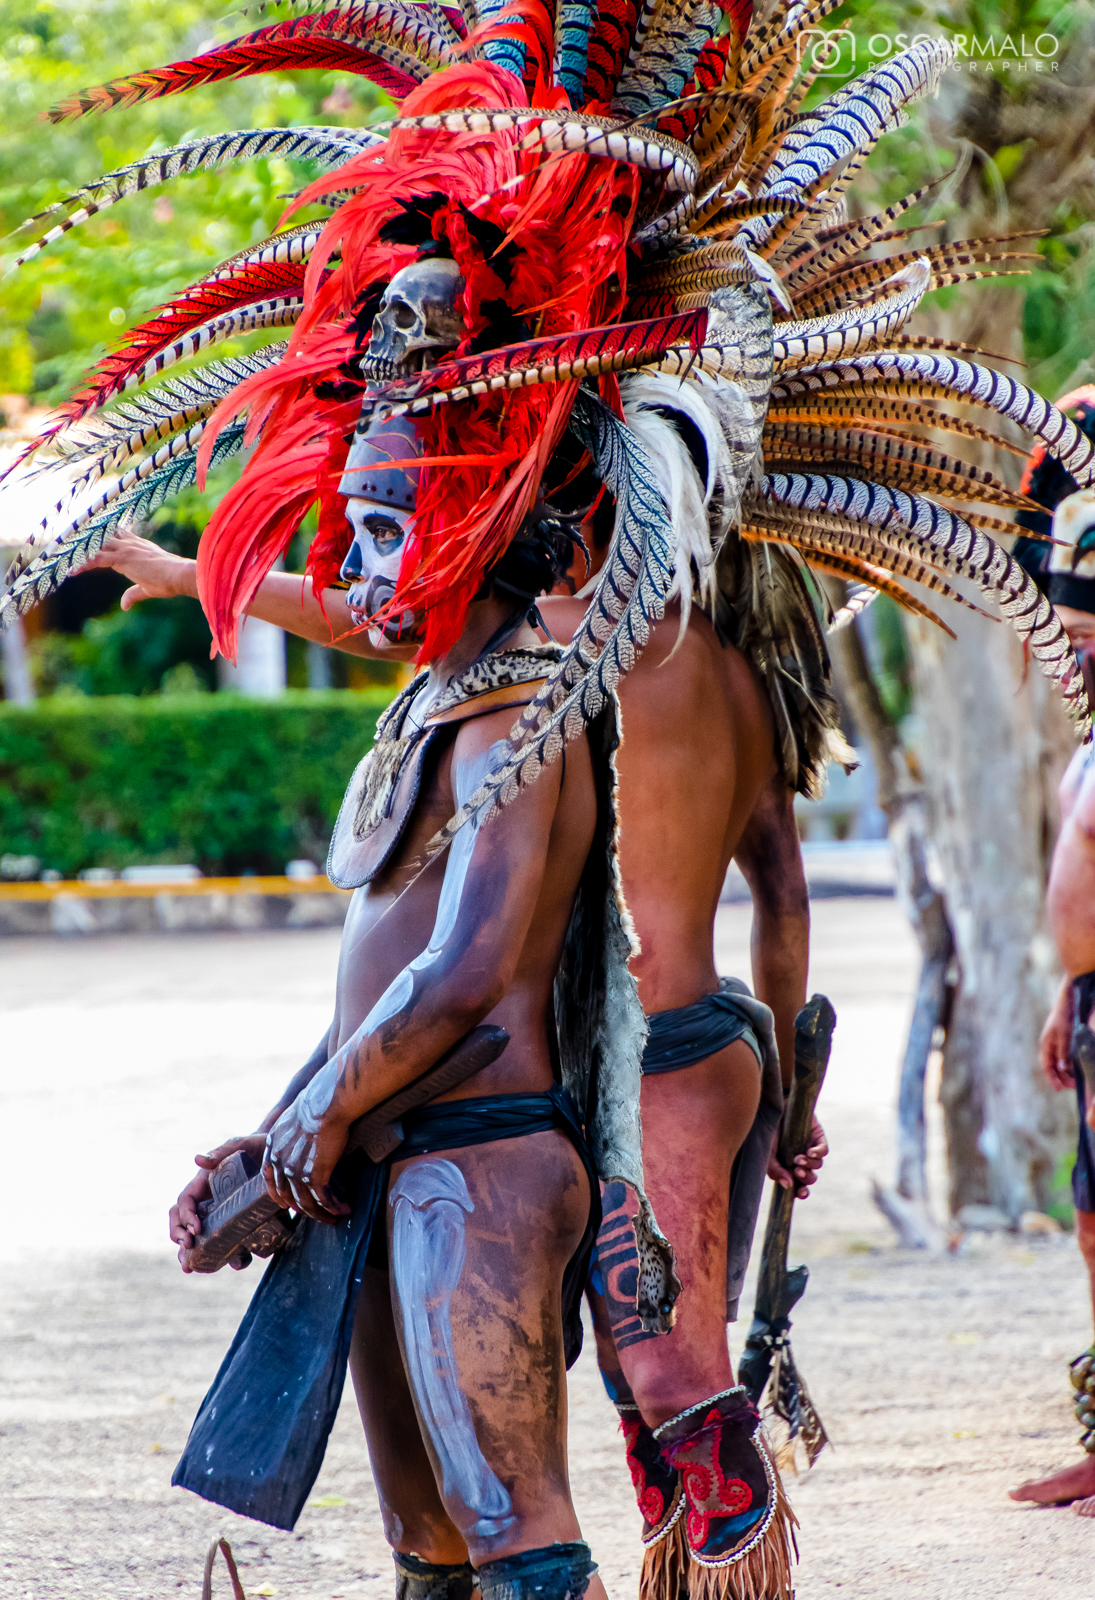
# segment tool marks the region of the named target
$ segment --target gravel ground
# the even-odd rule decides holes
[[[247,1593],[303,1600],[387,1600],[393,1580],[355,1410],[344,1404],[313,1499],[293,1535],[266,1529],[170,1488],[170,1474],[193,1414],[252,1291],[250,1274],[183,1280],[164,1236],[164,1210],[188,1172],[193,1151],[252,1121],[320,1037],[329,1015],[338,934],[312,933],[3,942],[5,1071],[0,1102],[20,1220],[0,1241],[0,1596],[30,1600],[197,1595],[207,1541],[223,1530],[236,1548]],[[959,1256],[899,1253],[867,1197],[868,1177],[892,1172],[892,1095],[916,965],[911,938],[892,899],[816,902],[813,986],[830,994],[841,1019],[822,1108],[834,1150],[822,1182],[796,1221],[792,1258],[810,1261],[812,1282],[795,1322],[795,1349],[834,1444],[791,1488],[801,1527],[800,1600],[859,1596],[890,1600],[964,1600],[964,1596],[1091,1600],[1093,1526],[1066,1511],[1015,1507],[1003,1493],[1010,1481],[1076,1458],[1064,1363],[1091,1338],[1080,1266],[1072,1239],[973,1238]],[[613,1600],[636,1593],[639,1525],[608,1405],[587,1355],[571,1376],[571,1466],[577,1507]],[[748,909],[720,910],[720,970],[747,972]],[[931,1123],[933,1181],[942,1192],[938,1116]]]

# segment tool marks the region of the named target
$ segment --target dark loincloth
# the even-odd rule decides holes
[[[651,1015],[642,1066],[644,1076],[683,1070],[742,1039],[754,1051],[762,1070],[762,1093],[756,1116],[734,1161],[730,1181],[727,1259],[727,1321],[735,1321],[749,1259],[775,1131],[781,1115],[782,1093],[771,1011],[752,996],[746,985],[737,979],[721,978],[719,990],[692,1005]]]
[[[1079,1124],[1077,1158],[1072,1173],[1072,1186],[1073,1202],[1078,1211],[1095,1212],[1095,1135],[1087,1123],[1087,1099],[1084,1075],[1078,1063],[1072,1060],[1079,1114]],[[1083,975],[1073,981],[1074,1021],[1079,1024],[1087,1023],[1095,1006],[1095,971]]]
[[[581,1349],[580,1305],[601,1213],[597,1175],[572,1100],[557,1086],[546,1094],[493,1095],[428,1106],[403,1118],[404,1143],[380,1166],[356,1151],[336,1174],[343,1193],[354,1193],[351,1217],[335,1226],[302,1218],[289,1244],[271,1261],[220,1369],[200,1409],[171,1482],[239,1513],[280,1528],[292,1529],[318,1475],[344,1386],[358,1291],[374,1237],[386,1233],[385,1199],[391,1162],[431,1151],[450,1150],[557,1129],[570,1139],[586,1168],[592,1204],[583,1239],[565,1269],[562,1290],[565,1360],[570,1367]]]
[[[721,987],[718,991],[703,997],[691,1005],[648,1015],[649,1032],[642,1062],[643,1075],[667,1073],[681,1070],[713,1055],[740,1039],[747,1043],[763,1068],[763,1053],[750,1017],[733,990]]]

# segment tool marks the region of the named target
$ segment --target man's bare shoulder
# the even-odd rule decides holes
[[[734,647],[722,642],[709,618],[697,604],[691,606],[687,624],[682,632],[680,606],[672,602],[662,619],[653,623],[649,640],[632,671],[650,670],[672,662],[676,672],[683,675],[691,671],[709,671],[714,663],[722,667],[726,661],[736,660],[744,664],[744,659]],[[565,645],[571,641],[588,609],[588,599],[572,596],[549,596],[537,603],[543,620],[555,641]]]

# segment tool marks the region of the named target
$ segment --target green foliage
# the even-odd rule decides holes
[[[278,19],[278,11],[220,22],[221,7],[196,0],[101,0],[85,7],[76,0],[8,0],[0,10],[0,89],[6,114],[0,127],[0,234],[8,234],[30,217],[103,172],[196,135],[238,128],[315,124],[358,126],[374,117],[385,98],[362,78],[344,73],[310,72],[259,75],[52,127],[42,125],[39,114],[69,93],[139,69],[162,65]],[[290,196],[317,174],[310,164],[256,161],[190,177],[123,201],[82,225],[0,284],[0,392],[30,393],[42,404],[58,401],[72,388],[85,368],[117,343],[119,334],[226,257],[273,232]],[[5,241],[12,257],[49,223]],[[225,353],[267,341],[269,333],[223,346]],[[297,221],[326,214],[315,208],[300,212]]]
[[[208,874],[283,871],[286,861],[301,856],[322,862],[343,792],[354,767],[369,746],[391,690],[290,692],[277,701],[254,701],[235,695],[168,695],[140,700],[55,698],[32,709],[0,706],[0,850],[32,855],[68,876],[86,867],[194,861]]]

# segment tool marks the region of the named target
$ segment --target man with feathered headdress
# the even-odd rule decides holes
[[[198,56],[84,91],[53,109],[57,120],[275,66],[331,66],[364,72],[402,103],[387,129],[244,130],[154,153],[68,198],[23,261],[103,206],[183,173],[282,149],[327,171],[295,200],[334,207],[328,223],[297,223],[240,253],[125,336],[30,449],[50,445],[78,477],[17,558],[0,602],[0,624],[40,600],[131,520],[246,445],[254,452],[203,536],[196,581],[218,649],[233,655],[239,626],[311,505],[321,514],[307,565],[317,612],[341,571],[351,586],[349,620],[379,640],[420,627],[420,660],[432,676],[396,701],[338,819],[330,869],[336,881],[354,882],[366,853],[428,815],[457,877],[508,809],[549,778],[548,809],[598,742],[616,690],[670,604],[704,600],[715,628],[751,662],[768,698],[743,679],[739,698],[756,710],[752,784],[778,751],[784,790],[814,770],[820,751],[784,712],[800,696],[815,730],[826,723],[809,666],[825,649],[807,595],[810,565],[865,584],[938,621],[902,577],[959,601],[943,575],[968,577],[999,604],[1080,719],[1087,697],[1062,625],[971,502],[1014,508],[1027,502],[985,471],[936,447],[935,431],[982,440],[991,435],[934,402],[970,403],[1026,426],[1074,473],[1090,478],[1095,451],[1069,420],[1023,384],[965,358],[980,353],[905,328],[930,289],[1010,267],[1011,256],[953,244],[873,257],[922,193],[853,220],[843,193],[876,142],[942,80],[954,46],[925,38],[804,110],[814,73],[800,46],[830,4],[782,2],[756,21],[747,0],[669,3],[467,0],[460,7],[335,0],[327,11],[280,22]],[[699,1597],[789,1593],[789,1523],[752,1406],[695,1372],[696,1398],[643,1443],[667,1488],[651,1542],[682,1528],[688,1574],[665,1562],[656,1579]],[[573,523],[578,482],[588,471],[612,502],[613,538],[571,642],[548,662],[499,663],[506,640],[472,630],[484,660],[465,672],[466,620],[508,594],[519,625],[541,584],[541,558]],[[583,910],[555,995],[563,1078],[575,1084],[593,1145],[614,1144],[617,1176],[640,1176],[611,1129],[634,1116],[634,1100],[566,1065],[632,1053],[631,1014],[589,950],[627,955],[615,899],[607,944]],[[324,1198],[330,1150],[313,1145],[326,1115],[323,1051],[306,1073],[315,1083],[267,1152],[272,1192]],[[475,698],[531,693],[475,787],[437,790],[416,763],[430,736],[476,747]],[[646,1063],[678,1068],[720,1012],[740,1024],[746,998],[702,993],[703,1015],[671,998]],[[452,1174],[445,1194],[400,1193],[398,1212],[424,1273],[436,1264],[429,1238],[473,1229]],[[639,1202],[636,1280],[652,1323],[667,1318],[672,1297],[650,1217]],[[124,401],[167,367],[246,331],[289,327],[288,341],[195,369]],[[494,1585],[551,1592],[586,1572],[497,1571]],[[761,1012],[724,1047],[759,1077]],[[208,1482],[209,1427],[221,1404],[204,1411],[184,1481]],[[449,1578],[404,1567],[401,1581],[417,1593],[444,1592]],[[461,1458],[489,1503],[498,1493],[469,1448]],[[72,498],[124,464],[123,473],[77,511]],[[511,863],[513,824],[495,835],[502,878]],[[282,1282],[302,1253],[292,1246],[268,1281]],[[726,1281],[711,1324],[722,1337]],[[356,537],[346,556],[347,495]],[[725,1191],[707,1200],[724,1219]]]

